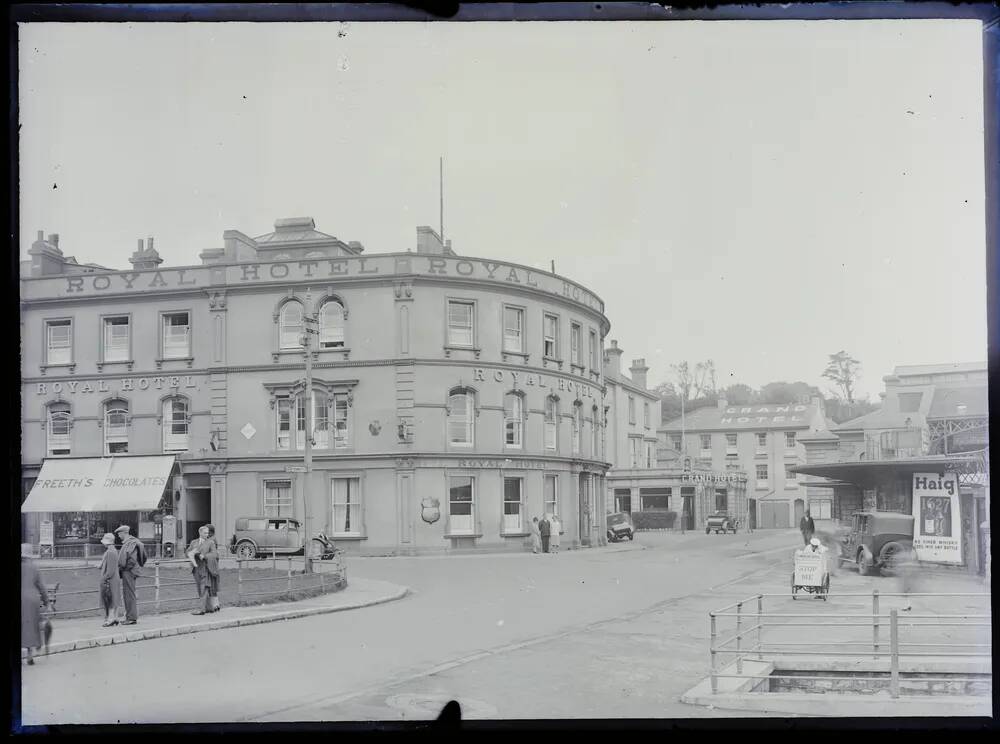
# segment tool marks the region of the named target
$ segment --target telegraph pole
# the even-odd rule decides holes
[[[312,373],[312,344],[313,336],[318,334],[318,320],[312,311],[311,290],[307,290],[303,319],[303,345],[305,353],[305,418],[303,496],[303,519],[304,541],[303,553],[304,563],[304,573],[312,573],[312,562],[309,553],[311,542],[309,527],[309,502],[312,467],[313,426]]]

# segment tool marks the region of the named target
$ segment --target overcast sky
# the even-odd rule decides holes
[[[153,235],[165,265],[197,264],[199,251],[220,246],[226,228],[260,236],[280,217],[312,216],[320,231],[365,244],[367,253],[415,249],[416,225],[438,226],[438,156],[445,157],[445,232],[458,254],[548,266],[594,290],[603,300],[625,360],[646,357],[651,385],[671,378],[670,364],[713,358],[721,385],[799,379],[828,388],[821,376],[829,354],[844,348],[863,363],[861,391],[875,398],[895,365],[986,360],[986,331],[982,63],[980,23],[976,21],[787,22],[312,24],[29,24],[20,26],[21,252],[24,258],[36,231],[58,232],[64,253],[124,270],[139,238]]]

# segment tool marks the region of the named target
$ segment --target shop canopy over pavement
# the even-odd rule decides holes
[[[174,455],[146,456],[121,456],[100,458],[51,458],[44,461],[40,472],[22,508],[21,512],[83,512],[152,511],[158,507],[169,479],[174,460]]]
[[[808,487],[850,484],[860,486],[865,486],[883,481],[887,477],[923,472],[945,472],[956,471],[963,472],[977,463],[977,459],[973,456],[950,455],[952,456],[931,456],[915,458],[853,461],[797,466],[789,469],[794,472],[808,475],[824,477],[836,481],[836,484],[809,482],[802,483]]]

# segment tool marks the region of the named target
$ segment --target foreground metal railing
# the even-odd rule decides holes
[[[322,595],[328,588],[346,581],[346,566],[341,555],[331,560],[311,559],[314,571],[306,574],[302,569],[293,569],[295,556],[283,556],[286,584],[281,589],[269,591],[251,591],[254,585],[261,582],[277,582],[283,577],[252,577],[260,569],[250,567],[264,565],[261,560],[235,559],[237,566],[236,601],[288,595],[301,590],[319,588]],[[159,613],[164,604],[184,602],[190,603],[200,600],[193,579],[180,579],[163,575],[161,568],[190,566],[190,560],[179,559],[150,559],[146,568],[151,564],[153,569],[152,577],[142,576],[136,586],[136,594],[152,592],[152,598],[137,600],[137,606],[154,606],[154,613]],[[59,586],[61,582],[53,584],[46,582],[55,605],[60,597],[92,595],[100,603],[99,581],[95,575],[93,589],[63,591]],[[101,566],[97,565],[83,565],[43,566],[38,569],[43,577],[59,571],[97,571]],[[70,616],[103,611],[102,607],[94,606],[63,610],[53,610],[46,614],[51,617]],[[174,597],[164,597],[161,590],[171,586],[188,586],[194,591],[189,595]],[[268,560],[274,572],[278,570],[278,556],[273,552]],[[141,582],[142,578],[153,578],[152,583]]]
[[[992,662],[991,642],[974,641],[962,642],[903,640],[900,630],[956,628],[966,631],[980,628],[977,638],[991,639],[990,593],[881,593],[875,590],[871,593],[837,594],[837,598],[858,597],[871,598],[872,613],[809,613],[765,612],[764,599],[775,598],[788,599],[788,594],[757,594],[709,613],[710,625],[710,679],[712,693],[718,693],[718,679],[733,678],[748,680],[786,679],[812,680],[873,681],[873,676],[843,674],[744,674],[743,660],[764,661],[766,656],[833,657],[882,660],[888,659],[889,688],[892,698],[900,697],[900,660],[948,657]],[[926,598],[972,598],[985,601],[986,613],[928,614],[913,614],[906,612],[901,621],[899,609],[882,612],[879,602],[885,597]],[[786,641],[762,639],[762,629],[767,628],[871,628],[871,640],[828,640]],[[946,677],[920,676],[921,682],[956,683],[984,682],[983,677],[963,677],[950,674]],[[731,618],[734,625],[725,638],[720,639],[720,624]],[[722,673],[721,668],[735,661],[736,674]],[[917,649],[940,649],[938,652]],[[883,637],[887,626],[888,638]]]

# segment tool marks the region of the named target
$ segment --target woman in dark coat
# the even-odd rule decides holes
[[[49,608],[49,601],[43,580],[39,571],[35,565],[30,552],[30,546],[22,545],[21,572],[21,647],[27,649],[27,664],[34,665],[33,649],[40,648],[43,644],[41,629],[41,604]]]

